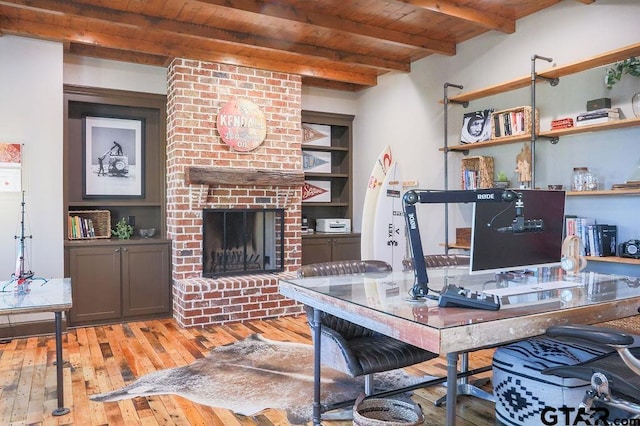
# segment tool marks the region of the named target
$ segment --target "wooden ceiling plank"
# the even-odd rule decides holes
[[[515,33],[515,20],[511,19],[492,13],[488,13],[466,6],[460,5],[453,1],[439,0],[399,0],[405,3],[427,10],[463,20],[490,30],[495,30],[510,34]]]
[[[350,20],[342,19],[338,17],[298,10],[272,3],[265,7],[264,2],[253,0],[197,0],[207,4],[257,14],[259,19],[264,19],[265,15],[274,18],[330,29],[336,31],[347,32],[352,34],[386,41],[390,43],[424,49],[432,53],[437,53],[450,56],[455,55],[456,49],[455,44],[449,42],[416,35],[408,34],[386,28],[369,25]]]
[[[279,59],[269,59],[224,52],[215,49],[190,47],[176,45],[175,41],[166,41],[146,40],[140,37],[130,38],[120,35],[92,33],[89,37],[84,28],[76,28],[69,24],[63,26],[63,21],[69,20],[61,16],[45,16],[45,18],[55,18],[46,23],[43,19],[31,21],[19,16],[11,15],[0,5],[0,25],[7,33],[26,34],[36,37],[61,41],[65,40],[82,44],[97,45],[114,49],[127,50],[160,56],[177,57],[185,57],[189,59],[232,64],[240,66],[284,72],[318,78],[322,78],[366,86],[375,86],[377,82],[377,73],[351,65],[343,65],[328,60],[323,67],[318,64],[289,62]],[[33,12],[28,15],[33,17]]]
[[[184,22],[180,22],[159,18],[145,16],[140,14],[64,2],[60,3],[53,0],[15,0],[20,3],[26,3],[41,9],[52,10],[74,16],[105,22],[109,25],[113,23],[146,29],[160,30],[183,35],[196,37],[206,40],[212,39],[250,46],[256,49],[263,49],[288,52],[294,54],[309,56],[315,56],[334,61],[351,62],[358,65],[369,66],[385,70],[409,72],[410,68],[408,61],[400,62],[384,58],[379,55],[366,55],[345,51],[341,51],[320,46],[296,43],[292,45],[289,41],[262,37],[217,28],[205,27]],[[164,39],[172,34],[165,34]]]

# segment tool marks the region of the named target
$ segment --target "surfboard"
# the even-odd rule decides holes
[[[373,241],[373,253],[374,259],[383,260],[392,265],[394,271],[402,271],[402,261],[406,254],[406,236],[404,215],[402,205],[402,198],[403,183],[400,168],[396,161],[389,168],[381,187],[375,210]]]
[[[368,181],[363,205],[361,235],[361,259],[365,260],[374,259],[373,241],[375,212],[376,205],[382,184],[393,159],[390,146],[388,144],[381,152],[373,166]]]

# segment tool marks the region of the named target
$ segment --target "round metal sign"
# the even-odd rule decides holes
[[[217,125],[218,131],[223,141],[233,149],[239,151],[250,151],[261,145],[266,136],[266,120],[264,114],[257,105],[246,99],[234,99],[223,105],[217,117]]]

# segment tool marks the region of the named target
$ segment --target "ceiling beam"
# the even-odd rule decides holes
[[[257,50],[264,49],[267,56],[273,55],[274,51],[284,51],[289,53],[351,63],[386,70],[410,72],[409,60],[401,62],[381,58],[375,55],[363,55],[352,52],[326,48],[322,46],[297,43],[227,30],[221,28],[217,28],[153,17],[113,9],[52,0],[13,0],[13,3],[28,7],[35,13],[62,13],[66,15],[95,20],[97,24],[111,25],[118,24],[137,28],[168,32],[167,37],[179,34],[207,41],[212,39],[247,46]],[[261,54],[256,51],[252,54]]]
[[[430,53],[436,53],[450,56],[455,55],[456,51],[455,43],[430,38],[422,36],[403,33],[386,28],[369,25],[354,21],[292,8],[274,3],[257,0],[197,0],[203,3],[229,9],[239,10],[257,15],[255,19],[264,19],[264,15],[284,20],[333,30],[386,41],[393,44],[423,49]]]
[[[493,14],[489,14],[467,6],[460,5],[453,1],[439,0],[399,0],[405,3],[425,9],[434,12],[457,18],[482,27],[487,29],[500,31],[509,34],[515,33],[515,20]]]
[[[256,49],[248,46],[240,48],[236,45],[215,40],[206,40],[197,47],[189,37],[177,35],[168,38],[164,33],[150,29],[139,29],[120,26],[115,31],[112,24],[105,23],[94,26],[90,32],[84,19],[65,16],[61,14],[37,13],[31,10],[10,8],[0,5],[0,27],[7,33],[19,35],[27,34],[36,37],[64,42],[69,41],[76,43],[166,57],[178,57],[264,69],[367,86],[376,86],[379,72],[371,68],[324,59],[306,57],[287,52],[280,52],[272,58],[256,55]]]

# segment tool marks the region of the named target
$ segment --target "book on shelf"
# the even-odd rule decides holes
[[[616,255],[617,239],[617,226],[608,224],[598,224],[593,219],[571,215],[565,215],[565,236],[570,236],[574,235],[579,237],[582,243],[582,255],[600,257]]]
[[[588,226],[594,224],[595,222],[592,218],[580,217],[572,215],[565,215],[565,237],[570,236],[576,236],[580,238],[581,242],[581,255],[587,255],[589,252]]]
[[[92,219],[85,218],[78,216],[68,216],[68,235],[70,239],[93,238],[96,236],[94,225]]]
[[[512,109],[495,112],[492,115],[492,137],[495,138],[524,134],[530,131],[530,125],[531,111],[530,107],[520,107]]]
[[[601,109],[585,112],[578,115],[577,117],[577,121],[590,119],[595,118],[607,117],[620,118],[620,113],[618,108],[604,108]]]
[[[590,125],[599,124],[615,121],[619,121],[621,119],[619,118],[611,117],[603,116],[605,117],[594,118],[581,120],[577,120],[575,125],[578,126],[586,126]]]
[[[479,185],[478,186],[479,178],[479,173],[477,170],[469,169],[462,169],[462,185],[464,190],[473,190],[478,189]]]

